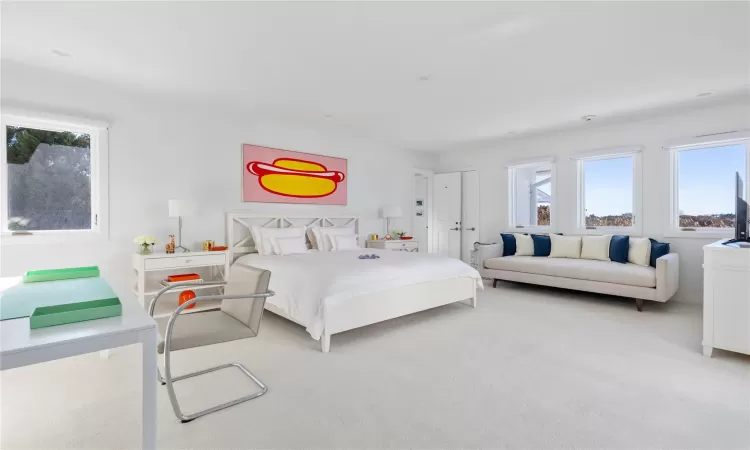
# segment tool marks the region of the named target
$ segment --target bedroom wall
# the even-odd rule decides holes
[[[202,104],[193,104],[113,87],[68,75],[41,70],[3,61],[0,104],[103,120],[109,122],[109,183],[110,239],[93,245],[56,245],[22,244],[0,246],[0,276],[17,275],[31,269],[96,264],[118,289],[128,292],[131,281],[130,255],[134,252],[133,236],[153,233],[159,240],[157,247],[162,249],[169,233],[176,231],[176,220],[167,217],[167,200],[174,198],[193,198],[199,205],[199,216],[184,219],[183,242],[196,249],[205,238],[224,243],[224,212],[239,210],[296,214],[319,213],[360,215],[360,234],[383,233],[384,222],[378,218],[378,209],[387,203],[401,205],[406,217],[393,225],[410,229],[413,215],[413,167],[433,168],[438,156],[411,152],[407,153],[362,139],[341,135],[323,127],[317,129],[285,125]],[[243,142],[348,158],[348,207],[241,203],[240,147]]]
[[[508,209],[507,170],[503,165],[509,161],[538,156],[556,156],[557,164],[558,220],[557,231],[572,235],[575,223],[576,176],[575,165],[568,156],[580,151],[634,144],[643,145],[643,235],[669,242],[673,251],[680,253],[680,286],[675,301],[702,304],[702,246],[717,239],[664,238],[663,233],[667,222],[666,213],[669,207],[669,155],[661,146],[670,139],[725,131],[750,129],[750,101],[744,97],[705,107],[686,109],[678,113],[651,115],[644,119],[603,125],[590,123],[575,129],[525,138],[510,139],[472,149],[457,148],[440,156],[439,171],[443,172],[473,168],[479,170],[481,196],[480,219],[481,241],[486,242],[497,242],[500,232],[508,230]]]

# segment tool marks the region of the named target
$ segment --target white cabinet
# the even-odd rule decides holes
[[[704,303],[703,332],[703,352],[705,356],[711,356],[713,348],[718,348],[746,354],[750,354],[750,248],[740,248],[722,245],[723,240],[704,247]]]
[[[137,254],[133,255],[133,267],[135,275],[135,280],[133,291],[144,308],[148,307],[152,299],[164,286],[159,282],[171,274],[176,274],[194,272],[201,272],[204,281],[213,281],[224,280],[224,272],[228,256],[227,251],[209,251],[211,252],[165,253],[154,253],[146,255]],[[215,286],[208,287],[192,287],[181,289],[175,289],[166,294],[156,305],[155,316],[170,315],[178,305],[176,293],[189,289],[195,291],[197,295],[201,295],[200,290],[207,294],[222,289]],[[190,313],[220,307],[221,300],[201,302],[185,312]]]
[[[418,252],[419,246],[418,241],[412,240],[368,240],[366,243],[367,248],[373,248],[400,251]]]

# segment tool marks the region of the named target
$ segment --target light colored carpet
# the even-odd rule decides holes
[[[644,313],[638,313],[630,300],[504,283],[481,294],[478,309],[455,304],[332,337],[332,353],[325,355],[301,328],[269,313],[258,338],[176,353],[176,367],[185,371],[234,360],[243,363],[270,386],[268,395],[183,425],[174,418],[165,390],[159,386],[159,448],[727,448],[750,448],[750,358],[716,350],[711,360],[700,355],[701,313],[697,306],[647,303]],[[89,355],[1,373],[0,449],[38,448],[137,448],[140,434],[140,362],[138,346],[115,350],[108,361]],[[231,371],[176,383],[187,412],[222,401],[251,387],[240,374]]]

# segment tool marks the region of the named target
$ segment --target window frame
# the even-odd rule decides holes
[[[106,123],[87,119],[46,113],[4,108],[0,123],[3,144],[0,148],[0,235],[2,239],[2,245],[32,244],[76,243],[109,239],[108,215],[108,127]],[[7,126],[16,126],[53,131],[64,131],[85,133],[90,136],[91,168],[91,229],[81,230],[34,230],[19,232],[8,229],[8,180],[7,145]]]
[[[642,162],[641,147],[622,147],[616,149],[583,153],[574,158],[576,163],[576,195],[577,199],[575,224],[576,234],[588,235],[615,234],[633,236],[640,236],[642,232]],[[633,190],[632,195],[633,213],[633,225],[629,227],[617,227],[613,226],[593,227],[586,226],[585,189],[585,162],[625,158],[632,157]]]
[[[557,208],[554,204],[558,201],[557,196],[557,165],[554,157],[548,158],[539,158],[522,162],[518,162],[507,165],[508,183],[508,229],[513,232],[532,233],[552,233],[556,232],[557,222]],[[550,204],[550,225],[520,226],[516,225],[516,208],[517,204],[516,189],[516,169],[534,167],[536,166],[548,166],[551,172],[550,193],[552,200]]]
[[[750,192],[750,133],[742,132],[733,132],[729,133],[722,133],[724,139],[706,139],[696,138],[683,140],[679,143],[665,147],[669,154],[669,206],[666,219],[667,226],[663,233],[667,237],[672,237],[706,239],[734,238],[734,228],[696,228],[692,231],[679,226],[679,154],[684,151],[704,149],[740,144],[745,144],[746,155],[744,180],[744,198],[747,199]]]

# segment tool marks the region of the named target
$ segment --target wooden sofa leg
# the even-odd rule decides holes
[[[637,298],[635,299],[636,305],[636,307],[639,312],[642,312],[643,306],[643,299]]]
[[[496,288],[497,284],[498,279],[497,281],[497,279],[493,279],[493,288]]]

